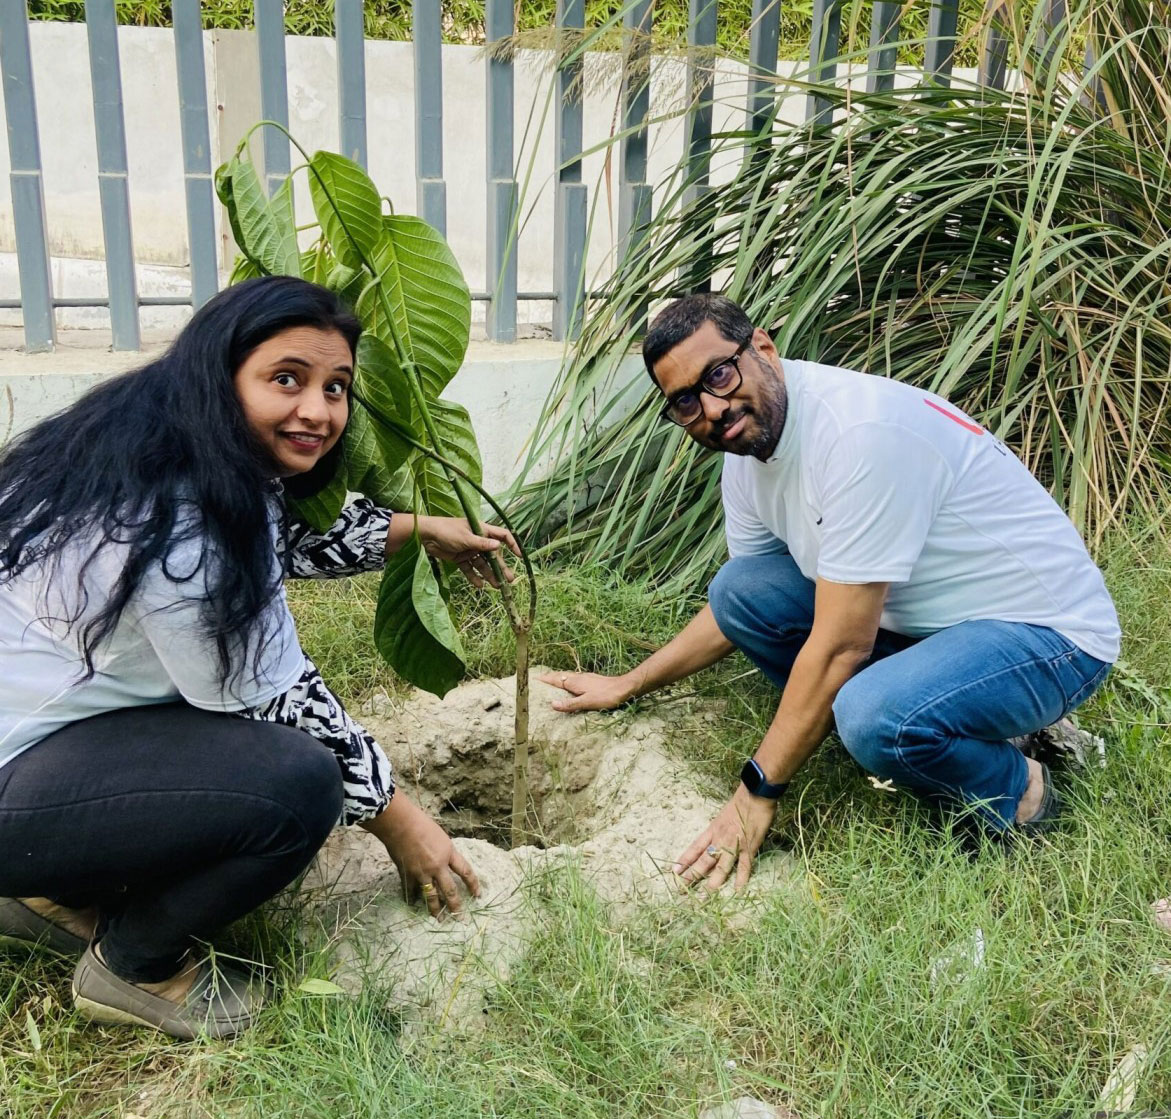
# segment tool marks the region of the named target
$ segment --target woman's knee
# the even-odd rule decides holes
[[[265,753],[269,761],[262,778],[265,795],[316,850],[339,820],[343,804],[342,777],[336,757],[327,747],[304,732],[288,727],[270,726],[270,744],[275,748]]]

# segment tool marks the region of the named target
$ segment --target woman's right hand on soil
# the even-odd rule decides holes
[[[611,709],[620,706],[634,696],[636,690],[626,676],[609,676],[591,673],[550,672],[537,677],[543,682],[570,692],[569,698],[555,700],[552,704],[553,709],[569,713]]]
[[[406,898],[412,903],[421,893],[433,917],[438,918],[445,906],[452,914],[459,914],[462,902],[455,875],[462,879],[471,895],[478,897],[481,889],[475,872],[442,828],[428,814],[397,791],[386,809],[373,819],[363,822],[362,826],[381,840],[398,869]]]

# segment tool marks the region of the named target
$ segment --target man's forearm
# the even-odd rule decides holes
[[[868,659],[865,652],[850,649],[840,650],[826,649],[807,642],[795,659],[776,714],[755,755],[757,761],[768,780],[775,783],[789,781],[829,732],[833,722],[832,705],[840,689]]]
[[[715,663],[733,651],[734,646],[720,631],[709,605],[705,606],[674,639],[621,678],[630,688],[629,698],[634,698],[674,682]]]

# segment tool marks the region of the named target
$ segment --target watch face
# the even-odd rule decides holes
[[[766,780],[760,766],[754,759],[750,758],[745,763],[741,772],[741,780],[748,792],[752,795],[772,799],[778,799],[788,787],[788,783],[771,783]]]
[[[750,794],[759,795],[758,790],[764,782],[764,776],[758,764],[752,759],[748,759],[743,766],[741,773],[741,780]]]

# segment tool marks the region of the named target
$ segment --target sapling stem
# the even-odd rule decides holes
[[[237,149],[237,154],[247,146],[253,132],[265,125],[278,128],[304,157],[309,171],[317,180],[347,238],[367,271],[377,283],[377,292],[401,369],[418,410],[431,447],[425,446],[367,402],[362,402],[372,415],[440,464],[473,532],[482,535],[482,526],[475,503],[468,497],[463,481],[485,497],[507,526],[507,517],[486,491],[440,454],[442,443],[430,412],[417,366],[394,325],[396,321],[386,292],[384,276],[372,263],[348,226],[334,197],[306,151],[280,122],[262,121],[247,133]],[[513,843],[517,844],[525,832],[528,800],[528,681],[529,637],[535,615],[536,594],[532,571],[527,556],[523,556],[529,581],[529,609],[527,619],[521,617],[497,552],[484,553],[497,582],[515,639],[517,664],[513,810],[512,827]]]
[[[529,797],[528,743],[530,634],[535,617],[536,601],[535,579],[528,553],[518,541],[518,547],[529,585],[529,608],[527,617],[520,616],[507,579],[495,553],[486,554],[502,592],[515,641],[516,679],[514,731],[513,787],[511,827],[512,847],[522,846],[529,838],[527,820]],[[455,464],[417,439],[405,428],[355,391],[354,398],[378,423],[417,450],[440,464],[455,487],[462,481],[485,499],[504,524],[508,526],[508,518],[494,498]],[[483,532],[479,519],[468,516],[469,524],[478,533]],[[465,511],[471,503],[457,490]]]

